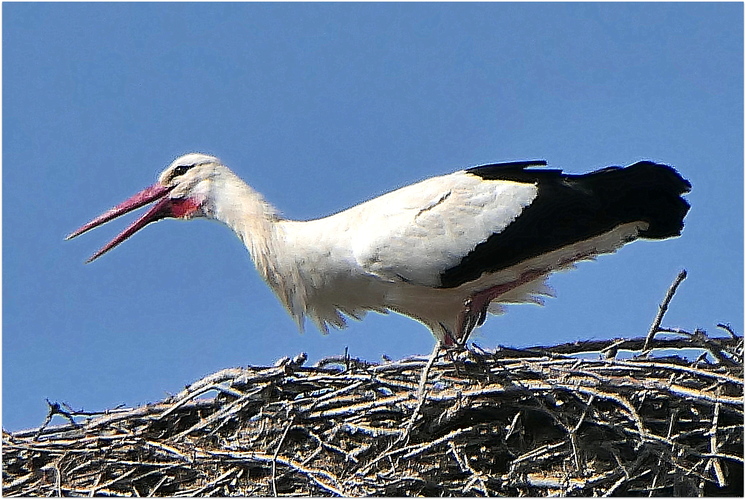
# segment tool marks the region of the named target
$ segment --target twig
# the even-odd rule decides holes
[[[538,360],[551,355],[574,355],[582,353],[594,353],[603,351],[610,344],[608,340],[572,342],[552,347],[541,346],[522,350],[512,349],[514,350],[502,349],[492,354],[502,360],[508,361],[512,358],[528,359],[530,354],[534,354]],[[679,338],[669,339],[655,338],[655,349],[685,349],[693,347],[690,338],[684,339]],[[646,338],[637,338],[620,341],[614,341],[615,346],[618,350],[639,351],[643,349]],[[710,337],[709,342],[715,342],[722,347],[734,348],[742,344],[742,336],[735,339],[728,337],[714,339]],[[678,329],[659,327],[658,333],[674,333],[691,337],[693,333]]]
[[[115,483],[120,481],[134,474],[137,470],[136,468],[132,468],[126,472],[102,484],[97,485],[90,490],[90,496],[95,496],[96,492],[100,490],[103,490]]]
[[[153,497],[159,488],[169,479],[168,476],[163,475],[161,478],[148,493],[148,496]]]
[[[687,274],[686,270],[681,270],[674,281],[669,288],[665,297],[659,308],[658,313],[647,335],[643,349],[642,355],[647,356],[650,350],[650,345],[661,324],[661,323],[671,301],[678,287],[685,278],[686,278]]]
[[[210,456],[224,456],[229,457],[243,461],[276,462],[289,467],[307,476],[324,489],[338,496],[346,496],[343,492],[334,486],[319,478],[321,477],[338,483],[337,478],[330,473],[322,470],[305,467],[295,461],[279,455],[276,457],[258,453],[226,452],[219,450],[206,450],[205,453]]]
[[[719,323],[716,326],[726,331],[734,339],[738,339],[740,338],[734,331],[729,324]]]
[[[238,468],[235,467],[230,469],[226,472],[211,481],[201,488],[195,491],[191,492],[189,496],[196,497],[201,495],[206,492],[211,488],[215,487],[228,478],[238,472]]]
[[[221,421],[225,422],[226,418],[238,412],[246,405],[252,402],[259,391],[260,393],[263,388],[259,387],[247,393],[243,396],[231,402],[226,406],[206,419],[200,421],[189,428],[176,435],[173,439],[177,440],[182,437],[201,429],[217,421]],[[158,417],[160,421],[163,417],[163,414]],[[185,404],[181,400],[178,404]]]
[[[152,447],[166,452],[170,455],[176,456],[181,460],[188,463],[193,461],[189,457],[185,455],[175,448],[171,446],[161,443],[150,441],[146,441],[146,444]]]
[[[626,475],[622,475],[616,482],[603,493],[602,497],[610,497],[624,482],[628,480],[627,476]]]
[[[417,392],[417,404],[405,428],[404,432],[398,440],[406,442],[423,405],[426,397],[426,386],[428,374],[439,355],[442,346],[440,340],[438,340],[421,374]]]
[[[455,430],[442,437],[417,447],[414,450],[410,451],[402,456],[403,459],[409,459],[414,457],[432,448],[450,440],[462,434],[470,432],[472,429],[472,427],[468,427]]]
[[[48,413],[43,423],[38,430],[34,436],[34,440],[38,440],[48,424],[49,424],[54,415],[60,415],[66,418],[70,423],[74,427],[80,427],[80,425],[76,422],[71,414],[67,411],[62,409],[60,404],[56,402],[53,403],[46,399],[47,404],[49,408]]]
[[[715,406],[710,434],[710,450],[713,455],[717,454],[719,450],[717,438],[717,433],[720,408],[720,403],[716,403]],[[710,458],[709,464],[712,468],[715,474],[719,486],[722,487],[725,485],[725,477],[720,462],[717,458]]]
[[[272,475],[271,479],[272,485],[273,496],[277,498],[276,477],[276,467],[277,459],[282,445],[290,429],[295,421],[296,417],[294,414],[290,420],[289,420],[273,454],[271,470]]]

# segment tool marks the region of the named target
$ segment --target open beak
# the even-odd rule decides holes
[[[157,200],[160,200],[143,215],[87,260],[86,263],[90,263],[119,244],[150,223],[174,215],[174,203],[178,200],[173,200],[167,196],[172,187],[165,186],[160,183],[156,183],[133,196],[84,225],[66,237],[66,241],[111,220]]]

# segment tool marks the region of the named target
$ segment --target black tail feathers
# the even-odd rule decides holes
[[[691,205],[681,196],[690,191],[692,185],[672,167],[647,161],[641,161],[625,168],[611,167],[574,178],[599,199],[608,216],[621,222],[645,221],[649,227],[640,231],[639,237],[650,239],[662,239],[680,235],[684,225],[684,219]]]
[[[670,166],[642,161],[624,168],[615,166],[580,175],[566,174],[559,170],[534,168],[545,163],[543,161],[485,165],[465,171],[486,180],[500,180],[535,184],[538,188],[538,195],[513,222],[481,243],[456,266],[445,271],[441,276],[442,287],[453,287],[478,278],[484,271],[493,272],[552,251],[600,236],[626,224],[644,222],[635,238],[661,239],[680,236],[690,204],[681,196],[691,190],[691,184]]]

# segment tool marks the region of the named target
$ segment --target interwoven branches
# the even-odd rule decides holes
[[[616,351],[644,348],[646,339],[567,344],[550,348],[452,353],[438,357],[428,372],[422,404],[418,404],[418,382],[428,360],[420,357],[375,366],[346,359],[326,360],[313,367],[302,367],[304,359],[284,360],[278,367],[229,369],[210,375],[165,401],[132,409],[117,409],[102,415],[82,417],[73,411],[64,410],[76,423],[3,435],[3,494],[8,495],[314,495],[404,495],[453,496],[570,494],[575,495],[740,495],[743,491],[743,338],[733,336],[712,339],[701,332],[678,332],[678,338],[654,341],[652,346],[670,356],[620,359]],[[675,348],[702,348],[703,355],[694,362],[670,355]],[[596,354],[578,355],[592,349]]]

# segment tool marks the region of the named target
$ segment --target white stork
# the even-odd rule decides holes
[[[345,327],[345,315],[360,320],[369,311],[396,312],[420,321],[445,345],[464,343],[473,328],[483,323],[487,313],[501,313],[501,303],[542,302],[540,295],[552,295],[545,282],[550,273],[572,267],[573,263],[614,251],[636,238],[663,239],[680,235],[689,205],[682,197],[692,186],[671,167],[643,160],[625,168],[610,167],[582,175],[565,174],[560,170],[546,169],[544,161],[514,162],[479,166],[415,183],[322,219],[306,221],[289,221],[214,156],[195,153],[179,157],[161,173],[157,182],[67,236],[73,238],[116,217],[155,201],[154,206],[88,260],[93,261],[150,223],[165,218],[212,218],[226,224],[243,241],[258,271],[302,329],[306,315],[322,330]]]

